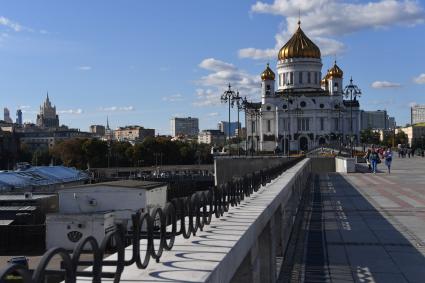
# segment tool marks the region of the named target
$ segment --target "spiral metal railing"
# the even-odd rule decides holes
[[[164,250],[172,250],[174,243],[175,237],[181,235],[185,238],[189,238],[210,223],[213,216],[219,218],[232,207],[237,205],[243,200],[278,176],[288,168],[296,163],[301,159],[294,159],[287,163],[275,167],[262,170],[240,177],[234,177],[232,181],[206,191],[197,192],[188,197],[174,199],[166,204],[164,208],[155,208],[149,213],[138,212],[132,216],[132,233],[126,236],[121,228],[107,233],[100,245],[92,235],[80,240],[76,245],[73,251],[69,252],[62,248],[52,248],[44,254],[35,270],[31,270],[19,264],[10,264],[0,271],[0,282],[8,282],[8,276],[19,277],[22,283],[43,283],[46,275],[62,275],[66,283],[75,283],[77,277],[90,277],[94,283],[100,283],[102,278],[113,278],[113,282],[119,282],[124,268],[135,263],[139,269],[145,269],[148,265],[150,260],[153,259],[159,262]],[[61,258],[61,270],[49,270],[48,266],[52,258],[57,256]],[[117,256],[116,261],[103,259],[111,247],[112,242]],[[87,253],[87,246],[91,246],[92,260],[80,260],[81,253]],[[132,248],[132,255],[130,259],[125,259],[125,249],[128,242]],[[115,267],[115,272],[102,272],[104,266],[111,266]],[[82,267],[91,267],[91,271],[78,271]],[[142,241],[146,244],[144,249],[140,250]]]

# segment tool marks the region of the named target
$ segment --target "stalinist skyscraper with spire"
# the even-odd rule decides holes
[[[44,128],[58,128],[59,126],[59,118],[57,114],[56,113],[56,107],[51,104],[48,93],[45,102],[40,107],[40,112],[37,116],[37,126]]]

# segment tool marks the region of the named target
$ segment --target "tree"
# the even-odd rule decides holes
[[[395,136],[395,143],[396,145],[400,144],[404,145],[408,144],[408,138],[407,134],[400,130],[399,130]]]
[[[380,134],[376,132],[375,132],[370,128],[361,131],[360,135],[360,139],[361,143],[374,144],[379,144],[380,138]]]
[[[96,139],[88,139],[83,142],[82,146],[82,150],[88,163],[89,167],[106,167],[107,165],[107,161],[108,147],[107,142]]]
[[[32,162],[31,162],[33,166],[46,166],[50,165],[52,159],[52,155],[50,153],[48,149],[39,149],[35,151],[32,156]]]
[[[87,160],[85,156],[85,152],[83,150],[83,144],[87,139],[76,138],[74,139],[66,140],[56,144],[55,145],[52,150],[52,154],[56,159],[61,161],[65,166],[71,167],[75,167],[79,169],[86,169],[87,165]]]

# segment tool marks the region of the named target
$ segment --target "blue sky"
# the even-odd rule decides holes
[[[269,0],[258,1],[244,0],[225,0],[203,1],[196,0],[142,1],[27,1],[0,1],[0,107],[9,107],[13,120],[17,107],[24,109],[24,121],[33,121],[47,91],[59,111],[61,123],[87,131],[89,124],[105,124],[107,114],[112,127],[136,124],[157,129],[159,133],[169,134],[169,119],[173,116],[186,116],[199,117],[201,129],[216,127],[218,121],[227,119],[226,107],[218,101],[228,82],[252,99],[259,99],[259,75],[268,61],[275,67],[277,52],[295,29],[299,9],[304,32],[322,49],[324,73],[336,56],[339,66],[343,69],[346,84],[351,76],[363,92],[361,107],[366,110],[386,109],[395,117],[398,124],[404,124],[410,120],[409,105],[413,103],[425,104],[425,9],[425,2],[419,1]]]

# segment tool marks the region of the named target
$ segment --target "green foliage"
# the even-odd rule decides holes
[[[361,131],[360,135],[360,139],[361,143],[374,144],[379,144],[380,142],[380,137],[379,133],[374,132],[371,128],[369,128],[362,131]]]
[[[110,167],[144,166],[161,165],[190,164],[198,164],[213,163],[213,158],[210,152],[212,146],[193,142],[189,142],[173,141],[169,138],[159,137],[148,137],[143,142],[133,145],[127,142],[120,142],[116,141],[108,142],[95,139],[74,139],[65,141],[55,145],[52,151],[52,156],[65,165],[84,169],[88,167],[108,167],[108,161]]]
[[[50,165],[52,159],[52,155],[50,154],[49,150],[45,149],[43,150],[37,150],[33,153],[32,158],[31,164],[34,166],[46,166]]]
[[[395,145],[401,144],[403,145],[408,144],[408,138],[407,134],[402,131],[398,131],[398,132],[395,136]]]

